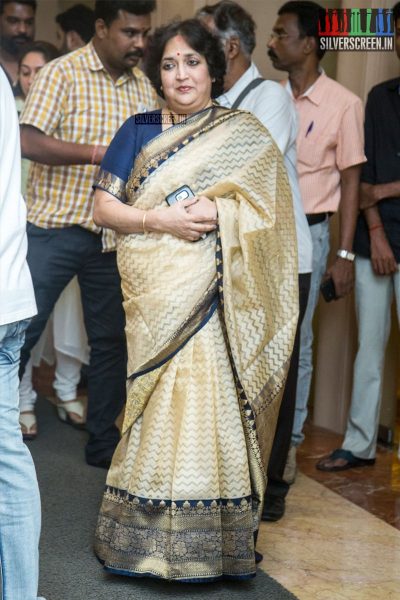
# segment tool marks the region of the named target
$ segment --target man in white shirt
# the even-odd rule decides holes
[[[32,457],[22,439],[19,422],[18,374],[20,353],[29,319],[37,312],[30,273],[26,261],[27,244],[26,231],[26,208],[20,192],[20,148],[18,119],[13,95],[4,71],[0,68],[0,286],[0,533],[1,597],[5,600],[36,600],[38,584],[38,548],[40,532],[40,496]]]
[[[239,5],[231,1],[223,0],[217,4],[200,9],[197,15],[220,39],[223,45],[227,62],[227,71],[224,82],[224,94],[217,99],[220,104],[229,108],[238,108],[247,110],[255,115],[269,131],[283,155],[293,196],[293,203],[297,234],[299,267],[299,281],[300,323],[306,307],[312,267],[312,242],[308,224],[304,212],[297,178],[296,161],[297,116],[295,107],[289,95],[281,85],[273,81],[263,80],[256,66],[252,61],[251,56],[255,46],[255,23],[251,16]],[[262,520],[275,521],[283,516],[285,508],[285,498],[288,491],[288,484],[283,478],[287,456],[289,451],[295,404],[299,345],[299,337],[297,333],[289,371],[278,419],[268,470],[268,483]]]

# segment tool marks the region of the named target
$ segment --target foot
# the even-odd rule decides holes
[[[284,472],[283,476],[283,480],[289,485],[291,485],[295,482],[297,471],[296,455],[297,451],[297,446],[291,444],[288,454],[287,458]]]
[[[37,423],[36,416],[33,410],[29,411],[24,411],[20,413],[19,420],[20,425],[23,438],[24,441],[34,440],[37,435]]]
[[[342,449],[336,449],[329,455],[323,458],[316,464],[316,468],[321,471],[330,472],[341,471],[364,466],[371,466],[375,464],[375,458],[371,459],[365,459],[354,456],[352,452]]]
[[[112,457],[104,457],[100,459],[85,458],[88,465],[100,468],[107,469],[107,471],[110,467],[112,459]]]
[[[69,424],[74,427],[78,429],[85,429],[86,420],[85,413],[85,406],[82,398],[78,398],[68,401],[61,401],[58,397],[56,408],[58,416],[62,421]]]
[[[272,496],[266,496],[261,519],[263,521],[274,522],[280,520],[284,516],[285,510],[285,498],[278,496]]]

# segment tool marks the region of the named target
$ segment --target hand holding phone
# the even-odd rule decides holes
[[[337,296],[333,279],[330,277],[322,282],[321,287],[320,285],[320,290],[323,297],[326,302],[329,302],[333,300],[337,300],[339,296]]]
[[[167,195],[165,199],[168,205],[170,206],[177,202],[186,200],[195,196],[191,189],[188,185],[183,185],[171,193]]]
[[[168,205],[171,206],[177,202],[189,199],[195,197],[195,195],[191,189],[188,185],[184,185],[177,189],[173,192],[167,195],[165,199]],[[203,240],[207,237],[207,233],[203,233],[199,239],[203,239]]]

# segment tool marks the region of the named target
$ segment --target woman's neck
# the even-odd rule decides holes
[[[200,112],[212,106],[212,100],[210,99],[205,105],[200,107],[196,108],[196,110],[192,110],[188,107],[181,107],[173,106],[169,107],[168,102],[165,107],[166,111],[171,117],[172,124],[177,124],[184,121],[188,117],[192,115]]]

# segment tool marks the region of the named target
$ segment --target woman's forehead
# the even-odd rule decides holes
[[[163,58],[167,56],[175,57],[176,56],[192,54],[198,54],[188,43],[183,36],[178,34],[169,40],[166,45],[164,49]]]

